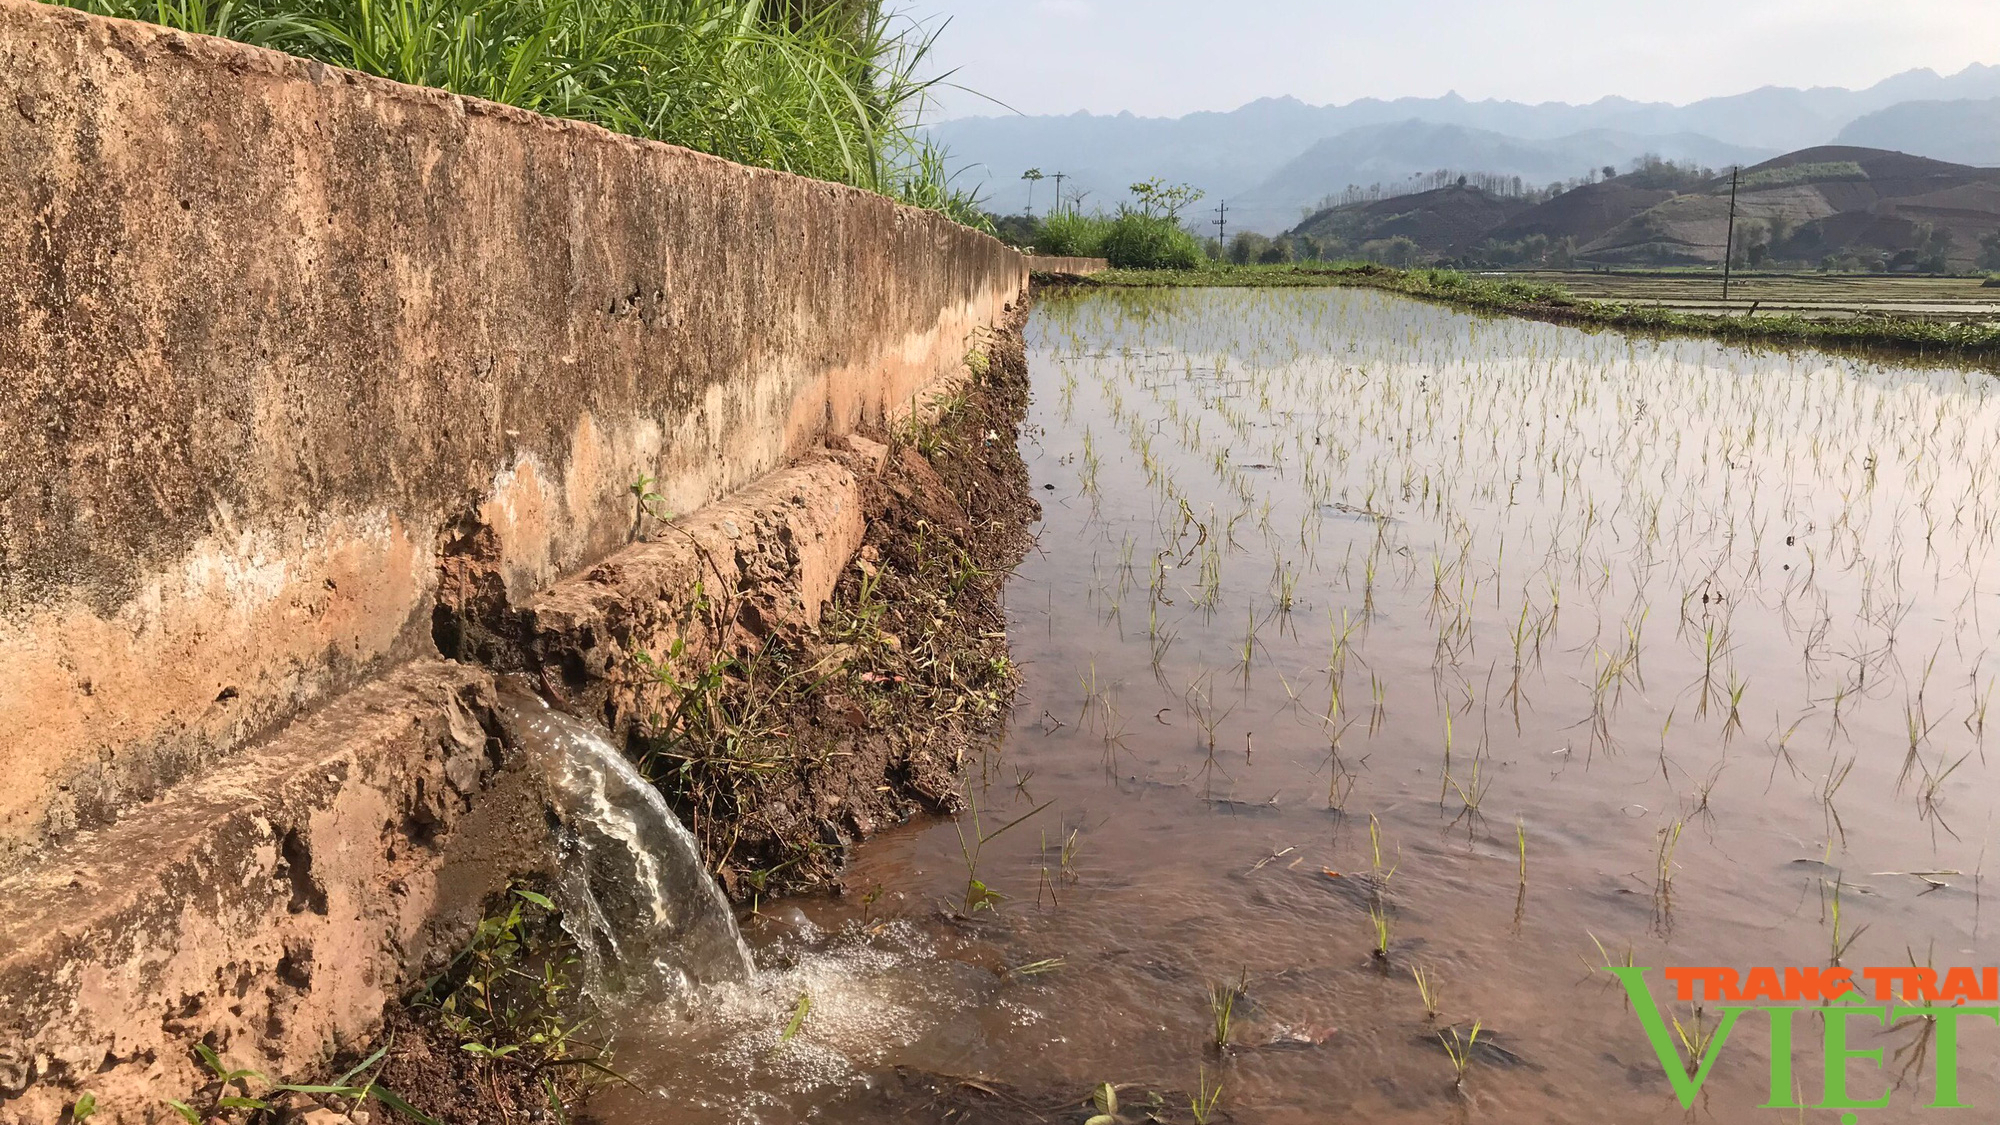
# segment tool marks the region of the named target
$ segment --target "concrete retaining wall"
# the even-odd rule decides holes
[[[430,652],[438,552],[480,530],[514,599],[627,543],[635,526],[632,482],[650,476],[666,508],[688,512],[860,423],[896,414],[963,361],[971,334],[1021,298],[1028,268],[999,242],[876,196],[220,41],[13,0],[0,3],[0,411],[0,713],[0,872],[19,867],[53,841],[104,824],[247,741],[395,664]]]
[[[564,658],[601,659],[558,620],[609,611],[656,638],[697,576],[691,547],[641,544],[636,482],[685,519],[681,536],[780,592],[762,611],[810,622],[860,537],[858,494],[876,448],[842,435],[897,419],[951,382],[1026,293],[1027,262],[995,240],[883,198],[220,41],[16,0],[0,0],[0,551],[0,900],[0,1122],[52,1120],[84,1088],[113,1104],[99,1120],[143,1120],[200,1080],[189,1046],[204,1039],[242,1064],[295,1076],[331,1047],[369,1036],[383,1002],[476,919],[480,897],[537,860],[540,796],[512,765],[489,670],[453,662],[469,618],[533,622],[532,643],[567,643]],[[595,701],[615,710],[636,698],[614,683]]]

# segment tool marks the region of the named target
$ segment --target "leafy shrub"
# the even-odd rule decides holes
[[[1039,253],[1052,256],[1093,257],[1102,256],[1102,247],[1111,222],[1101,216],[1086,215],[1070,210],[1050,213],[1039,220],[1034,239],[1035,248]]]
[[[1248,265],[1260,261],[1263,254],[1271,245],[1271,239],[1264,235],[1251,231],[1241,231],[1231,240],[1228,252],[1228,259],[1233,263],[1239,265]]]
[[[1101,253],[1116,269],[1166,269],[1187,270],[1199,267],[1205,258],[1200,242],[1171,218],[1125,208],[1108,224],[1102,236]]]

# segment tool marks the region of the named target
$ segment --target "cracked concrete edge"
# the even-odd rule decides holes
[[[506,747],[489,669],[424,659],[398,668],[106,829],[81,835],[0,884],[9,911],[0,918],[0,1123],[52,1122],[85,1089],[97,1097],[103,1123],[150,1121],[163,1102],[203,1083],[192,1044],[207,1042],[233,1065],[298,1079],[339,1049],[366,1043],[379,1028],[382,1007],[460,946],[487,898],[517,876],[545,868],[548,852],[541,783]],[[527,599],[522,642],[554,695],[619,729],[660,708],[667,690],[631,659],[634,650],[663,655],[681,637],[702,653],[743,634],[812,627],[865,537],[865,481],[883,467],[889,448],[856,435],[662,528],[587,571]],[[689,611],[718,588],[735,592],[736,616],[717,625]]]
[[[493,677],[483,670],[435,660],[412,663],[346,695],[317,714],[110,828],[80,837],[0,885],[8,910],[0,920],[0,1122],[54,1122],[79,1092],[92,1091],[109,1122],[149,1120],[204,1081],[191,1047],[204,1041],[235,1065],[290,1076],[342,1046],[356,1046],[379,1024],[383,1002],[463,940],[488,895],[546,860],[539,782],[521,769],[496,736]]]

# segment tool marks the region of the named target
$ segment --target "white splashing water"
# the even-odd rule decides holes
[[[673,1119],[717,1125],[793,1125],[800,1103],[830,1104],[871,1084],[876,1068],[905,1061],[911,1049],[951,1013],[980,1000],[994,978],[989,971],[938,958],[931,940],[904,921],[824,935],[807,925],[791,940],[781,940],[765,950],[767,966],[749,981],[701,989],[685,1009],[653,1008],[628,1012],[621,1032],[620,1065],[647,1082],[651,1100],[676,1107]],[[809,998],[808,1014],[794,1027],[801,997]]]
[[[588,987],[602,1000],[625,994],[665,992],[685,996],[697,986],[748,980],[754,968],[729,904],[703,864],[696,840],[665,802],[658,788],[645,779],[599,726],[554,710],[530,691],[503,690],[500,706],[507,724],[548,780],[560,846],[558,895],[565,927],[580,947]]]

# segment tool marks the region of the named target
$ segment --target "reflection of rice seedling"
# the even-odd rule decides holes
[[[1517,833],[1519,885],[1524,892],[1528,882],[1525,830],[1524,820],[1517,816]]]
[[[1450,788],[1454,783],[1452,773],[1453,726],[1450,712],[1446,711],[1444,718],[1443,755],[1439,801],[1439,806],[1442,808]]]
[[[1672,882],[1674,875],[1674,854],[1685,823],[1677,819],[1670,825],[1659,830],[1656,863],[1655,906],[1657,916],[1663,921],[1671,917]]]
[[[1830,965],[1839,966],[1851,946],[1869,927],[1865,924],[1850,933],[1844,933],[1841,899],[1842,879],[1837,876],[1832,885],[1832,892],[1828,910],[1831,926],[1830,951]],[[1821,887],[1823,896],[1827,885],[1822,879]]]
[[[1208,750],[1212,753],[1216,748],[1218,726],[1236,709],[1234,705],[1218,713],[1213,706],[1207,694],[1197,685],[1191,683],[1184,697],[1189,713],[1203,733]]]
[[[1716,675],[1719,663],[1730,649],[1726,628],[1720,628],[1711,620],[1704,623],[1703,636],[1703,668],[1701,677],[1697,682],[1698,697],[1696,718],[1705,718],[1711,698],[1720,693]]]
[[[1722,729],[1724,744],[1727,745],[1742,728],[1740,707],[1748,686],[1748,680],[1739,681],[1733,667],[1728,676],[1729,713]]]

